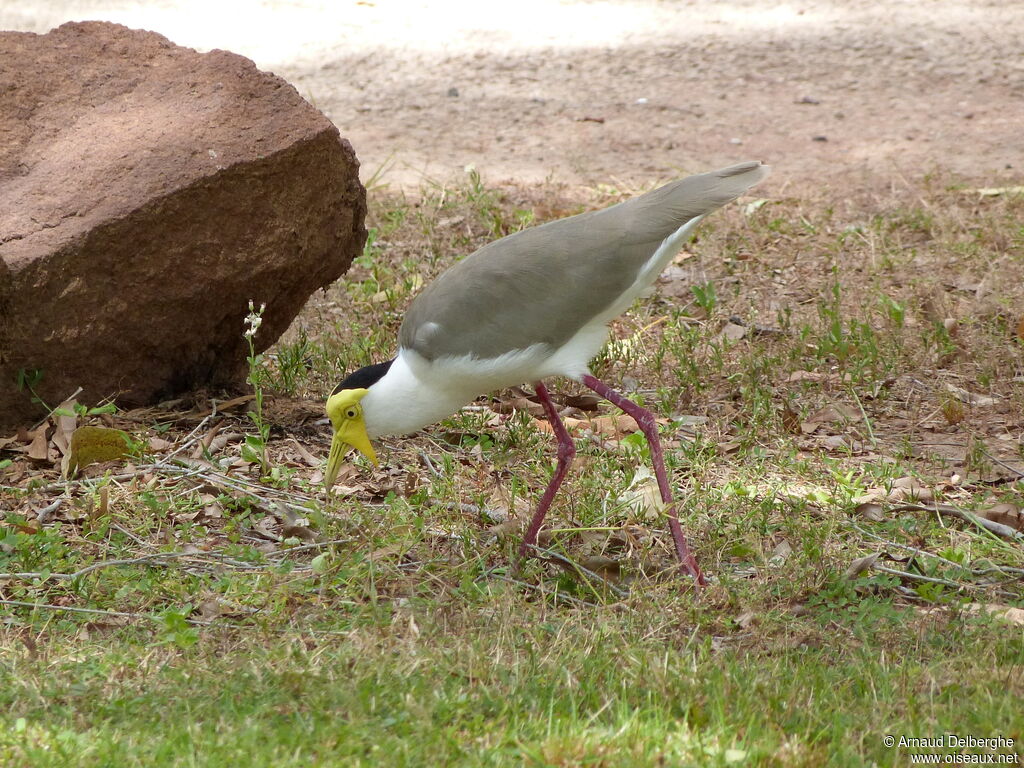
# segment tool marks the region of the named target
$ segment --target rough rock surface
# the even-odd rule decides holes
[[[354,152],[332,124],[282,79],[258,70],[250,60],[222,50],[199,55],[156,34],[100,22],[68,23],[44,35],[0,32],[0,425],[30,422],[42,412],[15,383],[20,373],[43,372],[34,391],[51,406],[81,387],[83,403],[114,396],[125,405],[143,404],[202,384],[214,387],[236,383],[246,366],[243,322],[250,300],[268,305],[256,341],[264,349],[285,329],[312,292],[338,279],[365,243],[365,197]]]

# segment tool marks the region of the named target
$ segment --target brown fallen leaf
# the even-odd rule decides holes
[[[567,407],[573,407],[585,411],[596,411],[600,402],[600,398],[597,395],[588,393],[583,393],[574,395],[567,395],[561,398],[561,402]]]
[[[1024,625],[1024,609],[997,604],[985,604],[971,603],[962,607],[965,612],[978,614],[981,613],[986,613],[994,617],[1012,624],[1020,625]]]
[[[976,511],[977,515],[982,518],[1005,525],[1018,531],[1024,531],[1024,516],[1021,509],[1014,504],[1007,502],[998,503],[987,509]]]
[[[322,462],[320,459],[313,455],[300,443],[295,439],[291,437],[290,441],[294,446],[299,456],[307,466],[315,468],[319,467]]]
[[[74,409],[77,404],[76,399],[72,398],[60,404],[51,415],[50,419],[54,425],[54,429],[51,441],[63,455],[67,454],[71,437],[77,427],[77,417]]]
[[[802,430],[799,416],[787,400],[783,405],[782,416],[782,423],[785,430],[791,434],[801,434]]]
[[[734,341],[742,340],[746,335],[748,329],[744,326],[736,324],[728,321],[723,327],[719,335],[721,337]]]
[[[586,569],[611,582],[618,582],[621,577],[621,566],[618,560],[602,555],[593,555],[583,558],[579,561],[581,566]]]
[[[172,442],[159,437],[153,436],[148,439],[148,449],[156,453],[161,453],[172,448],[174,444]]]
[[[844,573],[844,577],[848,579],[855,578],[869,569],[883,553],[877,552],[854,560]]]
[[[895,480],[892,485],[892,490],[889,494],[889,498],[896,500],[914,500],[924,502],[933,501],[935,497],[932,489],[923,485],[918,479],[910,476],[905,476]]]
[[[858,500],[866,497],[858,497],[853,500],[855,503],[854,512],[867,520],[874,522],[881,522],[885,520],[884,510],[883,506],[868,495],[869,500],[857,502]]]
[[[27,451],[27,456],[34,461],[47,461],[49,458],[49,452],[47,436],[48,428],[49,424],[44,424],[35,430],[29,433],[29,445]]]
[[[629,486],[622,497],[622,502],[629,508],[641,519],[648,522],[653,522],[659,518],[665,505],[661,498],[659,485],[656,478],[650,469],[645,466],[640,466],[637,470]]]
[[[69,476],[90,464],[123,459],[129,455],[131,447],[131,437],[122,430],[87,425],[77,428],[71,437],[67,460],[67,472]]]

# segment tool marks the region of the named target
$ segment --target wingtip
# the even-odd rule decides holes
[[[723,169],[717,174],[724,178],[752,173],[756,173],[759,180],[770,174],[771,170],[771,166],[766,164],[761,161],[747,161]]]

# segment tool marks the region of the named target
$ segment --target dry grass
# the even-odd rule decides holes
[[[78,422],[120,427],[134,438],[134,458],[90,466],[72,481],[61,480],[53,432],[47,432],[52,461],[28,459],[22,440],[6,445],[0,501],[0,598],[8,601],[0,633],[6,659],[2,702],[14,718],[0,751],[13,764],[50,765],[66,746],[82,764],[209,764],[241,752],[284,765],[374,762],[381,744],[410,764],[630,765],[634,764],[897,765],[907,753],[883,747],[884,733],[1023,736],[1015,704],[1020,695],[1021,526],[1024,414],[1024,197],[980,195],[937,178],[864,199],[745,201],[713,216],[648,297],[614,325],[612,345],[594,362],[595,373],[640,397],[659,414],[686,530],[714,584],[697,598],[677,579],[660,511],[643,502],[645,448],[635,435],[614,432],[607,408],[569,399],[579,388],[555,382],[568,416],[578,418],[579,460],[548,520],[550,559],[515,563],[517,531],[550,474],[553,449],[526,392],[500,392],[411,439],[385,440],[380,471],[358,463],[342,470],[341,493],[327,500],[319,484],[329,441],[321,419],[323,397],[348,369],[390,356],[403,308],[416,291],[460,255],[524,225],[616,201],[624,191],[488,187],[474,176],[461,188],[426,190],[419,200],[377,197],[370,246],[345,280],[314,300],[257,369],[269,433],[265,467],[244,448],[259,431],[244,400],[211,412],[209,397],[126,413],[80,416]],[[220,734],[202,751],[194,746],[204,721]]]

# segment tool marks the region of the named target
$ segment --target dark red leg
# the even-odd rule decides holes
[[[545,491],[532,518],[520,548],[520,555],[525,557],[536,543],[538,534],[554,496],[563,481],[576,452],[574,443],[561,420],[545,386],[542,382],[536,382],[534,386],[548,419],[551,424],[558,442],[556,470]]]
[[[653,414],[615,391],[599,380],[588,374],[581,379],[585,385],[635,419],[646,438],[650,448],[651,458],[663,502],[667,505],[669,524],[683,572],[693,577],[699,585],[704,586],[706,582],[694,556],[690,551],[679,522],[665,468],[656,422]]]

